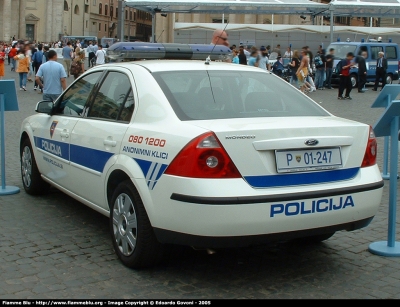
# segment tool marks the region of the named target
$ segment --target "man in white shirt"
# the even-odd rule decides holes
[[[105,63],[105,57],[106,53],[103,49],[101,44],[98,45],[98,50],[97,50],[95,55],[96,57],[96,65],[100,65]]]
[[[286,58],[292,58],[293,56],[293,52],[292,52],[290,47],[289,46],[285,52],[283,57]]]

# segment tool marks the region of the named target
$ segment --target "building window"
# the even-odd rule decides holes
[[[104,26],[104,30],[106,33],[107,29],[107,22]]]
[[[115,14],[116,12],[115,16],[116,14],[116,18],[118,18],[118,9],[116,9]]]
[[[97,4],[97,0],[93,0],[93,6],[96,6]]]
[[[105,5],[105,13],[103,14],[108,15],[108,5]]]
[[[85,5],[85,13],[89,13],[89,5]]]
[[[136,12],[134,12],[134,22],[136,19]]]
[[[99,14],[102,14],[102,3],[100,3],[99,6]]]
[[[88,21],[86,19],[86,28],[88,28]]]
[[[125,10],[125,20],[129,19],[128,18],[128,12],[129,11]]]
[[[67,1],[64,1],[64,11],[68,11],[69,10]]]
[[[77,4],[74,9],[74,13],[78,15],[79,15],[79,7]]]
[[[132,11],[130,11],[129,14],[129,19],[132,20]]]
[[[113,17],[113,6],[110,6],[110,16]]]
[[[99,31],[101,31],[101,23],[99,23]]]

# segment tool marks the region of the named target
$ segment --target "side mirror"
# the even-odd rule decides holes
[[[36,106],[35,111],[39,113],[51,114],[51,112],[53,109],[54,105],[52,101],[45,101],[47,100],[38,102]]]

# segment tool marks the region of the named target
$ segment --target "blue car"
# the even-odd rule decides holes
[[[360,56],[364,50],[369,54],[366,60],[367,70],[367,82],[375,82],[375,77],[376,65],[378,57],[378,53],[382,51],[385,55],[385,57],[388,61],[388,66],[386,78],[386,84],[390,84],[394,81],[399,79],[400,55],[399,47],[397,43],[388,43],[376,41],[363,42],[336,42],[329,45],[327,52],[333,47],[335,50],[335,59],[332,67],[335,68],[337,63],[342,59],[346,58],[347,53],[351,52],[356,56]],[[350,71],[352,83],[353,87],[357,87],[358,79],[358,68],[352,68]],[[332,78],[332,84],[339,84],[339,75],[333,71]]]

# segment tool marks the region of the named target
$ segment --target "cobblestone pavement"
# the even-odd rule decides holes
[[[330,239],[318,245],[302,245],[291,241],[248,248],[222,250],[213,255],[187,248],[179,249],[161,265],[152,269],[135,271],[124,267],[114,254],[108,230],[108,219],[55,189],[44,197],[31,197],[24,192],[20,178],[18,142],[21,120],[34,112],[35,103],[42,98],[33,89],[33,83],[28,83],[28,92],[18,92],[20,112],[6,112],[6,184],[21,188],[20,194],[0,196],[0,225],[1,229],[0,246],[0,299],[48,298],[161,299],[261,299],[314,298],[322,299],[385,298],[400,299],[400,258],[376,256],[368,251],[369,243],[387,240],[388,226],[388,191],[389,181],[385,181],[384,194],[379,212],[368,227],[352,232],[338,232]],[[337,101],[337,89],[313,92],[309,95],[333,114],[373,125],[384,110],[369,108],[379,92],[374,92],[370,90],[363,94],[352,91],[353,101]],[[6,78],[15,78],[18,86],[18,76],[6,66]],[[382,139],[379,137],[379,165],[382,166]],[[400,240],[399,223],[397,223],[397,241]]]

